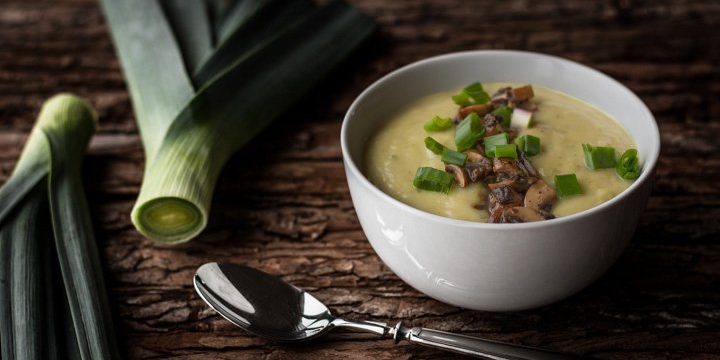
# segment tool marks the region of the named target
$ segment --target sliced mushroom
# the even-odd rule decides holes
[[[492,110],[492,105],[488,104],[477,104],[463,107],[458,110],[457,117],[462,121],[466,117],[472,113],[477,113],[479,117],[486,114]]]
[[[491,98],[491,102],[493,105],[498,107],[503,105],[507,105],[507,104],[511,97],[512,92],[512,88],[510,87],[503,87],[505,88],[501,88],[494,93]]]
[[[488,158],[484,158],[484,160],[479,162],[466,162],[466,168],[469,178],[471,182],[478,182],[484,179],[492,173],[492,164]]]
[[[533,209],[525,207],[520,207],[516,207],[508,208],[504,210],[501,217],[500,222],[507,223],[519,223],[539,221],[545,220],[545,217],[537,211]]]
[[[539,212],[549,212],[557,199],[556,191],[543,180],[538,180],[527,189],[523,203],[525,207],[533,209]]]
[[[482,151],[475,149],[471,149],[464,152],[468,156],[466,165],[466,169],[471,181],[474,182],[480,181],[492,173],[492,161],[483,155]]]
[[[463,152],[468,156],[467,161],[470,162],[480,162],[486,159],[486,158],[482,152],[478,149],[470,149]]]
[[[483,123],[485,130],[485,136],[490,136],[498,134],[503,132],[502,119],[500,116],[490,113],[483,116]]]
[[[470,180],[467,174],[463,168],[457,165],[451,164],[445,165],[445,171],[453,174],[459,187],[464,188],[469,184]]]
[[[521,206],[524,197],[510,186],[500,186],[490,190],[489,193],[489,202],[492,205],[499,205],[504,207],[515,206]]]
[[[515,177],[501,179],[499,181],[492,183],[492,182],[487,184],[490,189],[494,189],[498,187],[505,186],[511,186],[515,190],[522,193],[528,190],[529,187],[537,181],[537,178],[532,177],[518,176],[513,176]]]
[[[510,186],[501,186],[490,190],[488,193],[488,200],[487,200],[489,216],[488,222],[499,222],[504,209],[511,207],[521,206],[522,202],[522,195],[516,191]]]
[[[534,95],[533,89],[531,85],[527,85],[512,89],[511,101],[516,104],[518,104],[524,101],[531,99]]]
[[[523,171],[519,165],[518,161],[510,158],[493,158],[493,170],[496,176],[500,179],[508,179],[517,176],[526,176],[527,172]]]
[[[496,207],[496,208],[488,210],[489,214],[487,222],[490,223],[500,223],[502,220],[502,215],[504,211],[507,208],[501,207]]]
[[[525,152],[520,152],[518,158],[517,163],[519,167],[523,173],[530,177],[534,177],[539,178],[539,174],[528,158]]]

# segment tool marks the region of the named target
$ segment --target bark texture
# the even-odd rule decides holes
[[[245,262],[313,291],[338,314],[350,318],[395,321],[607,359],[720,358],[720,100],[720,4],[716,1],[586,1],[532,0],[484,1],[440,0],[418,1],[351,0],[380,23],[380,33],[355,57],[295,109],[237,155],[224,170],[216,193],[209,228],[190,244],[171,247],[155,245],[135,232],[128,217],[142,178],[143,153],[119,65],[97,3],[86,0],[44,2],[7,0],[0,3],[0,184],[8,178],[42,101],[58,91],[70,91],[89,98],[100,114],[100,127],[85,164],[85,182],[104,256],[118,334],[128,359],[447,359],[455,356],[413,346],[398,345],[363,334],[338,332],[314,342],[290,346],[274,344],[242,333],[208,309],[193,292],[190,279],[196,267],[207,261]],[[410,62],[441,53],[484,48],[524,49],[559,55],[596,67],[624,83],[641,96],[660,122],[663,145],[654,191],[632,243],[617,264],[599,281],[570,299],[536,310],[512,313],[485,313],[460,309],[429,299],[403,283],[382,264],[365,239],[352,208],[343,173],[338,137],[342,115],[357,94],[380,76]]]

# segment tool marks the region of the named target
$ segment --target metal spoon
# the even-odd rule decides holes
[[[201,298],[212,308],[232,323],[256,335],[274,340],[290,342],[306,340],[317,337],[337,327],[373,332],[383,337],[393,338],[397,344],[402,339],[418,344],[492,360],[509,359],[515,360],[526,359],[576,359],[574,357],[539,349],[508,344],[467,336],[418,327],[410,328],[404,327],[401,322],[392,327],[384,323],[367,321],[351,321],[334,317],[326,306],[310,294],[276,277],[250,267],[230,264],[208,263],[199,268],[194,278],[194,286]]]

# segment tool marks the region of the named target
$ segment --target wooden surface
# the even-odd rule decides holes
[[[42,101],[56,92],[71,91],[89,98],[99,111],[101,124],[85,163],[85,182],[103,252],[117,329],[126,357],[136,359],[176,357],[186,359],[448,359],[446,353],[379,340],[369,335],[337,332],[320,341],[294,346],[276,345],[240,332],[209,310],[193,292],[190,278],[198,265],[211,260],[246,263],[278,275],[317,294],[335,313],[351,318],[406,323],[609,359],[720,358],[720,100],[720,4],[716,1],[565,1],[561,0],[455,1],[413,1],[357,0],[352,2],[377,19],[381,30],[365,50],[307,98],[290,117],[284,118],[240,153],[227,166],[218,185],[209,227],[196,241],[180,246],[160,246],[138,236],[127,218],[141,181],[143,154],[121,72],[97,3],[87,0],[44,2],[5,0],[0,3],[0,183],[8,177]],[[579,294],[557,304],[535,310],[512,313],[487,313],[463,310],[434,301],[408,287],[388,270],[373,252],[360,229],[350,201],[342,169],[338,138],[341,118],[355,95],[380,76],[409,62],[445,52],[482,48],[526,49],[560,55],[595,67],[622,81],[643,98],[660,122],[663,147],[654,191],[631,245],[607,275]]]

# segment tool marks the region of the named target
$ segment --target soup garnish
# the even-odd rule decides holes
[[[560,199],[583,194],[582,188],[575,173],[561,174],[554,177],[554,187],[547,183],[533,165],[529,157],[542,153],[541,138],[530,134],[517,135],[532,126],[534,112],[538,110],[538,104],[533,103],[534,91],[531,85],[500,88],[491,96],[486,93],[481,83],[477,82],[466,87],[459,93],[452,96],[452,101],[460,106],[454,118],[434,116],[422,126],[428,132],[442,132],[450,129],[455,125],[454,141],[456,150],[451,149],[429,136],[425,138],[425,147],[438,156],[445,166],[445,171],[425,166],[418,168],[412,183],[418,189],[448,194],[454,185],[459,188],[464,188],[476,182],[487,188],[485,206],[488,212],[488,222],[518,223],[551,219],[555,217],[552,212],[553,205]],[[618,159],[614,147],[582,144],[585,164],[589,170],[614,168],[621,179],[634,180],[639,174],[637,150],[629,149]]]

